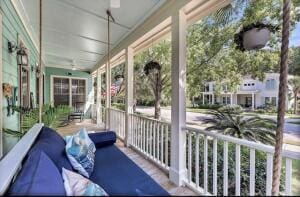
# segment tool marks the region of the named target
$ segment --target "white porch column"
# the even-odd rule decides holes
[[[99,126],[102,122],[102,117],[101,100],[101,74],[100,69],[97,69],[97,84],[96,88],[97,92],[96,99],[96,124]]]
[[[215,104],[215,100],[214,93],[212,93],[212,98],[211,96],[212,100],[212,104]]]
[[[231,92],[230,97],[230,105],[234,104],[233,103],[233,94]]]
[[[204,93],[202,94],[203,100],[202,104],[203,102],[203,106],[205,103],[205,97]]]
[[[134,64],[134,60],[133,49],[130,47],[129,46],[126,50],[126,55],[125,70],[126,74],[125,78],[126,84],[126,92],[125,109],[126,113],[125,120],[125,145],[128,146],[130,145],[131,137],[131,133],[130,114],[133,113],[133,106],[134,102],[133,97],[133,84]]]
[[[254,110],[254,107],[255,97],[254,93],[252,93],[252,110]]]
[[[185,179],[186,175],[186,159],[185,155],[186,145],[186,135],[183,129],[181,129],[185,126],[186,120],[186,109],[185,111],[186,103],[185,99],[186,73],[186,22],[186,18],[185,14],[181,11],[180,11],[172,16],[172,25],[171,29],[172,35],[172,66],[171,70],[172,84],[172,99],[171,118],[172,122],[171,129],[171,162],[169,174],[169,177],[172,182],[179,186],[183,184],[183,180]]]
[[[108,62],[106,65],[106,123],[105,125],[106,129],[110,129],[111,128],[110,125],[110,115],[111,99],[111,70],[110,65]]]

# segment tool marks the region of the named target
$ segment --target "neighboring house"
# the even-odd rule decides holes
[[[217,97],[214,91],[214,86],[215,82],[207,82],[204,87],[204,92],[202,92],[203,98],[203,104],[234,104],[241,105],[242,107],[254,109],[265,105],[268,103],[277,106],[278,101],[279,79],[279,73],[266,73],[264,81],[256,80],[258,79],[253,79],[249,76],[245,76],[235,92],[229,92],[227,86],[225,85],[222,86],[222,90]],[[291,108],[292,101],[291,103],[287,98],[287,109]]]

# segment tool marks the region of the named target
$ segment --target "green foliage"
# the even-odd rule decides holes
[[[243,112],[243,108],[239,105],[227,105],[220,107],[218,110],[224,113],[239,114]]]
[[[42,119],[45,126],[50,127],[54,129],[57,129],[67,118],[71,111],[70,107],[66,105],[61,105],[54,107],[49,106],[51,105],[45,105],[44,104],[43,109]],[[9,129],[3,128],[4,132],[17,137],[21,137],[26,134],[27,131],[34,126],[34,124],[38,123],[39,117],[39,109],[37,108],[28,111],[24,111],[19,107],[15,107],[13,108],[21,114],[21,131],[14,131]]]
[[[214,130],[222,133],[226,135],[230,135],[235,137],[263,143],[265,144],[269,144],[273,145],[275,141],[275,135],[276,123],[273,119],[262,118],[258,116],[248,117],[244,116],[239,113],[234,114],[229,111],[223,111],[219,110],[213,110],[207,113],[213,116],[203,120],[204,124],[211,124],[205,129],[209,131]]]
[[[125,111],[125,104],[121,103],[113,103],[112,106],[113,107],[120,110]]]

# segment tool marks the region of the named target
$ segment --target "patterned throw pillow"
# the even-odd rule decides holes
[[[78,172],[88,178],[93,171],[94,165],[94,161],[95,153],[96,149],[94,144],[90,139],[84,127],[80,131],[75,134],[71,136],[67,136],[65,137],[66,143],[66,153],[68,158],[74,169],[76,169]]]
[[[64,185],[66,192],[67,196],[108,196],[108,194],[98,185],[94,183],[88,179],[74,172],[67,170],[63,168],[62,171],[62,176],[64,181]]]

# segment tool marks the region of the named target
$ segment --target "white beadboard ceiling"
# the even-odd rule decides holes
[[[163,4],[166,0],[120,0],[121,4],[120,8],[109,8],[110,0],[43,0],[43,16],[42,20],[43,36],[43,53],[45,65],[51,67],[60,67],[70,69],[72,68],[72,62],[76,64],[76,68],[83,70],[90,70],[107,52],[107,19],[106,10],[110,9],[112,14],[115,19],[115,23],[111,23],[111,49],[115,46],[139,24],[140,24],[150,15]],[[18,11],[36,43],[38,44],[39,28],[39,0],[13,0]]]

